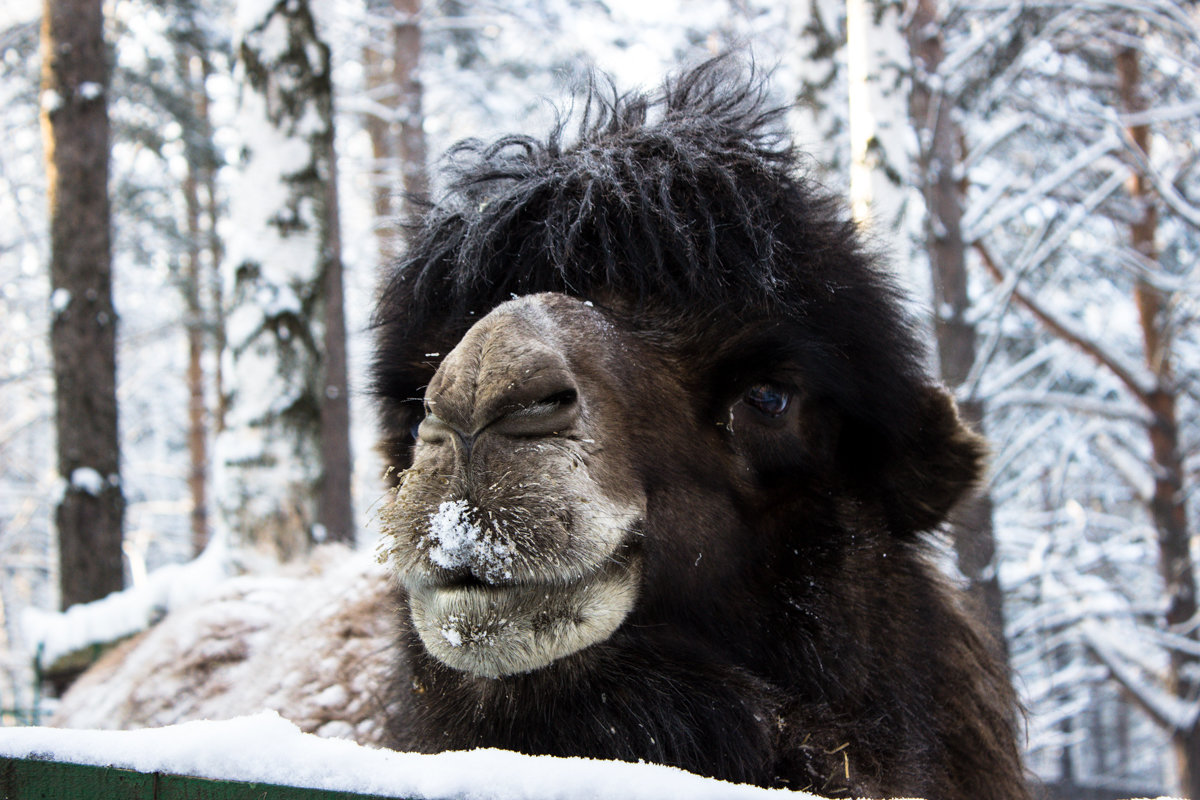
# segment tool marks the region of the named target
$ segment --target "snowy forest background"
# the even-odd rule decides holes
[[[31,0],[0,0],[0,567],[0,711],[4,724],[26,724],[49,703],[36,686],[31,608],[52,609],[114,589],[65,585],[59,559],[61,509],[75,499],[113,497],[119,538],[91,546],[116,552],[119,584],[142,585],[156,568],[193,559],[213,537],[284,560],[330,538],[373,547],[372,507],[383,495],[365,376],[370,306],[381,267],[398,254],[405,193],[437,195],[437,155],[460,138],[548,130],[561,101],[597,66],[624,88],[651,87],[674,68],[735,48],[752,55],[789,117],[812,177],[841,195],[906,282],[937,346],[936,370],[993,442],[992,474],[981,499],[965,509],[945,537],[946,562],[1003,634],[1027,715],[1028,766],[1045,781],[1135,793],[1194,792],[1200,781],[1200,636],[1195,573],[1200,426],[1200,4],[1178,0],[907,0],[476,0],[110,0],[103,9],[110,78],[75,86],[73,98],[44,81],[41,8]],[[56,457],[54,328],[83,296],[51,278],[55,252],[45,143],[70,102],[98,104],[109,118],[112,280],[119,443],[110,468]],[[82,0],[46,0],[45,14],[69,14]]]

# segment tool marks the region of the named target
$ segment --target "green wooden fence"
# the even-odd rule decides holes
[[[226,781],[157,773],[142,773],[131,770],[33,759],[19,759],[0,756],[0,800],[385,800],[384,796],[355,794],[348,792],[278,786],[269,784]]]

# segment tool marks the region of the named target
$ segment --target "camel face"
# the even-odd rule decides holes
[[[425,417],[417,426],[412,468],[405,473],[392,507],[384,513],[397,573],[409,595],[414,626],[431,655],[457,670],[490,677],[533,670],[608,637],[622,622],[636,601],[640,576],[640,542],[647,499],[632,476],[630,459],[622,443],[624,377],[610,349],[618,333],[599,310],[562,295],[541,294],[505,303],[480,320],[445,358],[425,393]]]

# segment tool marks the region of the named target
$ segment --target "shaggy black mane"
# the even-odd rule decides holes
[[[667,82],[657,94],[619,93],[607,83],[593,78],[582,101],[575,141],[564,143],[571,115],[563,116],[545,141],[517,134],[491,141],[465,140],[450,149],[445,167],[448,191],[422,221],[390,291],[411,300],[409,324],[422,326],[422,310],[479,312],[515,294],[560,291],[581,296],[603,289],[622,296],[679,305],[694,311],[698,305],[800,311],[809,299],[814,277],[837,280],[820,262],[832,252],[841,270],[870,270],[868,259],[858,251],[855,229],[830,198],[817,193],[796,171],[799,160],[784,127],[785,108],[770,105],[763,81],[722,56]]]
[[[544,143],[528,136],[506,136],[494,142],[463,141],[450,150],[448,161],[449,194],[425,224],[431,235],[414,246],[414,257],[404,269],[419,302],[445,298],[447,280],[455,304],[548,290],[585,294],[599,285],[626,296],[693,305],[699,299],[759,305],[786,299],[788,291],[775,250],[784,243],[773,224],[788,199],[779,195],[780,177],[789,175],[796,157],[782,130],[783,109],[768,106],[761,82],[740,78],[720,59],[667,84],[659,95],[603,93],[601,81],[593,79],[583,101],[576,142],[563,145],[569,119],[563,117]],[[844,234],[835,227],[823,236]]]

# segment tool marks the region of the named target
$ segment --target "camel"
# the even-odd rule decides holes
[[[387,570],[397,584],[400,668],[389,697],[387,726],[393,747],[424,752],[492,746],[536,754],[653,761],[732,781],[845,797],[1027,798],[1015,731],[1016,701],[1007,674],[955,588],[933,567],[931,536],[985,471],[986,444],[959,420],[953,398],[926,373],[922,344],[895,283],[838,204],[800,171],[798,155],[758,79],[719,58],[682,74],[653,94],[590,92],[571,141],[564,122],[544,140],[522,135],[461,143],[449,152],[446,193],[415,224],[408,250],[384,286],[375,319],[374,385],[394,494],[380,513]]]

